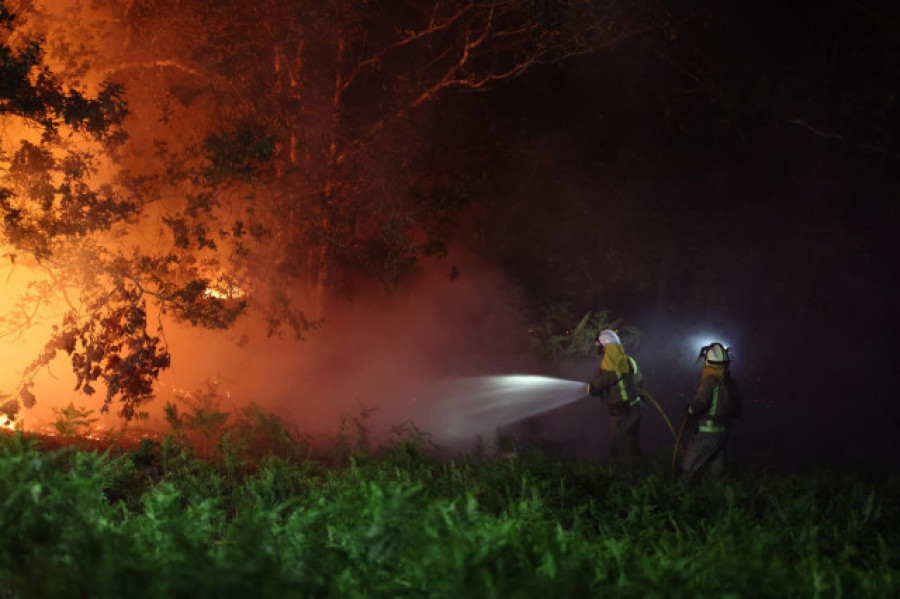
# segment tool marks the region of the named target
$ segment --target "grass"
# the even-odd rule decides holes
[[[22,434],[0,437],[0,527],[7,539],[0,549],[0,597],[280,597],[854,597],[900,597],[899,476],[874,480],[823,471],[789,474],[753,472],[730,478],[705,480],[690,490],[668,480],[666,459],[650,460],[638,471],[619,472],[591,461],[555,459],[533,450],[506,457],[436,459],[421,438],[403,438],[369,452],[345,437],[326,450],[313,450],[270,416],[251,411],[213,436],[204,427],[201,452],[192,444],[187,419],[179,418],[168,436],[129,448],[63,445]]]

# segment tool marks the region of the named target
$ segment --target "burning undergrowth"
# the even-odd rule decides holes
[[[138,430],[159,433],[172,427],[194,430],[193,435],[228,415],[232,423],[254,405],[318,440],[334,439],[350,413],[365,418],[373,436],[390,439],[392,428],[408,423],[418,427],[436,399],[441,382],[453,378],[505,372],[527,372],[535,369],[518,294],[505,278],[473,261],[455,278],[448,277],[444,269],[423,270],[408,290],[395,293],[375,290],[363,298],[332,305],[321,327],[303,339],[267,335],[265,321],[246,317],[227,330],[202,330],[168,321],[161,330],[166,349],[173,357],[171,366],[161,373],[154,391],[156,397],[125,423],[114,413],[104,413],[102,398],[73,391],[78,384],[67,372],[67,357],[61,353],[26,390],[37,398],[28,407],[10,393],[2,399],[8,427],[54,433],[54,423],[67,418],[77,424],[80,413],[94,430]],[[5,340],[0,350],[6,359],[0,390],[14,389],[21,384],[15,377],[28,363],[31,336],[43,333],[37,327]]]

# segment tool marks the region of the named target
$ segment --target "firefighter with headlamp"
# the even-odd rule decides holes
[[[728,370],[732,360],[731,349],[718,342],[702,347],[698,357],[703,363],[701,378],[693,399],[684,409],[685,417],[696,421],[696,430],[683,456],[682,465],[682,480],[690,484],[701,470],[707,469],[714,474],[723,473],[726,463],[726,451],[729,434],[729,426],[732,420],[741,415],[741,401],[737,385]]]
[[[627,462],[640,454],[640,427],[645,406],[641,397],[642,376],[635,360],[626,354],[618,334],[610,329],[605,329],[600,332],[596,343],[601,360],[600,366],[588,385],[588,394],[600,397],[606,403],[610,419],[610,455],[613,460],[619,462]]]

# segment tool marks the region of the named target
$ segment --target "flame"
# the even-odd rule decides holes
[[[54,326],[59,323],[64,314],[78,307],[78,294],[71,291],[77,284],[77,279],[54,276],[51,265],[42,264],[6,245],[0,234],[0,401],[15,401],[23,386],[23,376],[31,362],[41,354]],[[67,357],[62,353],[33,379],[37,403],[32,407],[20,406],[27,417],[0,414],[0,430],[31,430],[54,436],[54,408],[63,406],[74,400],[99,411],[102,393],[90,398],[75,390],[76,382]],[[46,5],[49,18],[24,20],[17,24],[17,39],[46,39],[43,59],[52,71],[65,76],[67,69],[64,59],[50,51],[55,36],[76,40],[86,30],[85,24],[100,14],[86,9],[73,0],[50,0]],[[0,187],[10,166],[9,158],[22,140],[40,144],[42,129],[12,114],[0,115]],[[113,179],[115,172],[109,159],[89,140],[76,134],[66,125],[61,125],[60,132],[70,148],[92,153],[97,169],[84,180],[96,188]],[[160,241],[153,236],[154,227],[145,225],[153,222],[155,215],[144,214],[143,221],[126,232],[120,231],[95,236],[92,241],[110,250],[131,245],[149,246]],[[247,294],[247,286],[235,284],[216,271],[199,274],[212,280],[204,291],[204,297],[221,300],[244,299]],[[104,66],[79,75],[79,88],[90,96],[106,76]],[[78,27],[68,27],[70,14],[77,10],[84,22]],[[88,439],[105,433],[99,429],[88,433]],[[183,198],[175,197],[171,201],[180,202]]]
[[[216,299],[238,299],[244,297],[244,292],[238,285],[230,284],[220,281],[208,286],[204,292],[204,296]]]

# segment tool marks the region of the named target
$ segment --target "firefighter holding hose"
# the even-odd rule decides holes
[[[730,422],[741,415],[741,402],[737,384],[730,374],[731,348],[727,348],[721,343],[716,342],[702,348],[698,359],[704,362],[700,381],[693,400],[684,408],[685,418],[696,421],[696,431],[683,455],[682,466],[682,480],[690,484],[701,470],[707,469],[714,474],[724,472]]]
[[[645,406],[641,396],[642,376],[635,360],[626,354],[617,333],[610,329],[603,329],[596,342],[601,360],[600,366],[588,386],[588,392],[606,402],[610,420],[610,455],[613,460],[619,462],[629,462],[640,453],[640,427]]]

